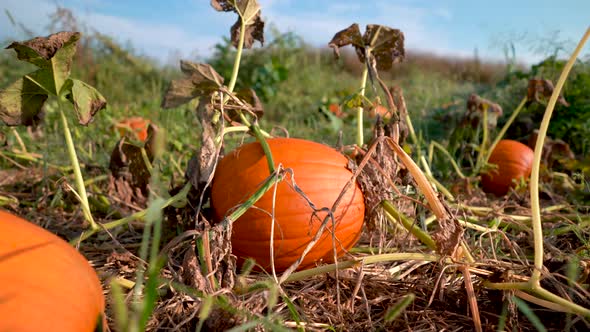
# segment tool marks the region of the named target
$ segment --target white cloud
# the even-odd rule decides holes
[[[168,24],[161,24],[150,22],[135,20],[119,17],[94,13],[79,15],[81,20],[98,31],[107,35],[112,36],[119,42],[123,43],[128,41],[132,42],[133,46],[142,53],[162,59],[169,55],[171,51],[178,50],[185,57],[189,56],[195,52],[201,56],[210,54],[211,48],[218,39],[211,36],[195,36],[188,33],[188,31],[179,26]]]
[[[181,26],[172,24],[156,23],[152,20],[138,20],[122,17],[97,13],[87,9],[89,5],[93,5],[95,0],[86,0],[78,4],[83,7],[70,7],[78,21],[90,28],[112,37],[116,41],[122,43],[131,42],[133,47],[139,52],[162,61],[166,61],[170,54],[178,53],[184,58],[202,57],[210,55],[214,45],[221,38],[208,34],[192,34]],[[1,5],[0,9],[7,9],[15,19],[37,35],[45,33],[49,22],[49,15],[55,11],[55,4],[48,1],[20,0]],[[0,34],[0,38],[28,38],[28,36],[23,36],[19,28],[12,26],[8,20],[0,20]]]
[[[0,21],[0,37],[4,39],[11,38],[16,38],[29,37],[27,36],[23,36],[23,32],[20,27],[15,27],[5,15],[6,10],[18,24],[22,24],[26,28],[36,34],[43,32],[49,23],[49,14],[55,10],[55,5],[49,2],[30,0],[9,0],[0,4],[0,9],[3,13],[0,13],[3,17]]]

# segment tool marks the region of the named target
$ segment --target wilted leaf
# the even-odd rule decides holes
[[[196,81],[196,83],[208,82],[217,87],[221,86],[224,80],[222,76],[217,73],[214,68],[207,64],[199,63],[193,63],[189,61],[181,61],[181,71],[189,76]]]
[[[567,164],[567,163],[575,160],[575,155],[567,143],[560,139],[554,139],[548,136],[546,136],[543,143],[543,147],[541,155],[541,163],[550,169],[555,165],[555,163]],[[540,130],[536,129],[529,135],[528,145],[531,149],[535,149],[539,131]]]
[[[404,37],[403,33],[399,30],[380,25],[368,24],[363,38],[364,44],[369,46],[371,49],[371,56],[373,56],[378,70],[389,70],[392,66],[395,63],[403,61],[405,56]],[[357,55],[359,55],[359,59],[364,62],[364,57],[366,52],[359,53],[357,49]]]
[[[222,11],[226,12],[230,11],[234,11],[234,1],[228,0],[211,0],[211,6],[218,11]]]
[[[201,291],[207,291],[208,282],[201,272],[201,267],[198,260],[193,246],[189,246],[189,247],[185,253],[183,260],[181,274],[182,281],[188,286]]]
[[[456,258],[455,255],[463,237],[464,231],[463,227],[453,218],[445,218],[438,221],[439,225],[437,230],[432,233],[432,238],[436,243],[439,254],[446,256],[450,256]]]
[[[25,77],[18,80],[0,92],[0,118],[5,124],[10,126],[23,125],[35,125],[40,121],[41,115],[42,107],[48,96],[44,90],[25,76]]]
[[[41,68],[47,70],[43,77],[45,82],[50,79],[45,74],[51,78],[51,84],[43,84],[42,86],[50,93],[56,95],[60,93],[62,87],[70,75],[73,58],[76,51],[76,45],[81,36],[80,32],[61,32],[45,37],[39,37],[23,42],[14,42],[7,47],[7,49],[15,49],[18,59],[29,62]]]
[[[214,112],[209,102],[201,101],[198,106],[197,113],[201,123],[203,130],[201,137],[201,147],[196,155],[189,162],[187,169],[186,175],[189,181],[196,190],[202,191],[205,186],[212,178],[219,153],[218,148],[215,144],[214,139],[216,135],[211,122],[211,117],[213,116]]]
[[[98,111],[106,107],[107,103],[104,97],[93,87],[80,80],[73,79],[69,79],[65,87],[67,89],[71,89],[71,93],[67,96],[69,101],[72,103],[80,124],[87,125]]]
[[[247,49],[251,48],[257,39],[263,46],[264,42],[264,23],[260,17],[256,16],[253,22],[245,26],[245,31],[244,42],[243,47]],[[239,20],[230,28],[232,44],[234,47],[238,47],[239,42],[239,38],[241,26]]]
[[[253,114],[258,119],[262,118],[264,111],[263,106],[254,89],[248,88],[238,90],[235,94],[242,102],[246,103],[246,106]],[[230,114],[230,118],[237,120],[240,118],[230,110],[228,110],[227,113]],[[230,104],[233,102],[230,100]]]
[[[365,47],[363,40],[358,24],[355,23],[343,30],[336,33],[328,45],[329,47],[333,48],[334,54],[337,59],[340,55],[339,48],[348,45],[353,45],[356,49]]]
[[[236,12],[239,16],[237,22],[230,28],[232,44],[237,48],[239,43],[239,38],[242,21],[245,26],[245,34],[243,47],[247,49],[251,48],[255,40],[257,40],[262,44],[264,44],[264,34],[263,36],[264,23],[261,18],[261,9],[257,0],[236,0],[232,1],[228,0],[212,0],[211,3],[212,7],[218,11],[222,11],[227,12],[231,11]]]
[[[117,201],[123,202],[127,206],[131,205],[145,207],[149,193],[149,183],[151,178],[150,169],[144,158],[142,151],[142,146],[129,143],[124,136],[117,144],[111,155],[109,166],[111,173],[109,177],[109,194],[117,198]],[[148,131],[148,137],[144,147],[147,159],[150,163],[154,160],[156,136],[159,130],[153,123],[150,123]]]
[[[546,79],[530,79],[527,90],[527,99],[526,106],[528,107],[531,103],[535,101],[540,103],[542,99],[549,99],[553,93],[554,89],[554,85],[550,80]],[[557,101],[561,104],[567,107],[569,105],[562,95],[559,96]]]
[[[477,128],[477,127],[483,118],[483,114],[484,110],[487,110],[488,127],[491,129],[495,128],[497,123],[498,118],[504,113],[500,105],[492,102],[475,94],[471,94],[467,101],[467,110],[465,114],[461,123],[461,126],[470,126],[473,128]]]
[[[187,61],[181,61],[181,70],[189,77],[184,79],[172,80],[162,102],[162,108],[170,108],[177,107],[188,102],[197,97],[208,95],[217,90],[223,85],[223,77],[216,72],[209,64],[195,63]]]
[[[351,45],[356,49],[357,56],[362,63],[366,62],[367,51],[370,51],[369,56],[369,63],[375,63],[376,69],[381,70],[389,70],[394,63],[401,62],[405,56],[404,39],[404,35],[400,30],[391,28],[386,26],[370,24],[366,26],[366,32],[361,36],[359,26],[355,23],[349,27],[335,34],[329,44],[330,47],[334,49],[335,56],[339,57],[339,48],[347,45]]]

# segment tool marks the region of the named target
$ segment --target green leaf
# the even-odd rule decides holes
[[[392,307],[388,308],[385,314],[384,318],[385,322],[390,322],[396,319],[409,305],[413,303],[415,296],[413,293],[409,293],[396,302]]]
[[[164,97],[162,104],[162,108],[170,108],[177,107],[186,103],[195,98],[209,95],[221,87],[224,80],[209,64],[195,63],[185,61],[181,61],[181,69],[188,77],[183,79],[173,80],[170,85]]]
[[[64,86],[65,93],[68,91],[67,98],[73,105],[80,124],[87,125],[98,111],[106,107],[107,103],[104,97],[93,87],[80,80],[74,79],[69,79]]]
[[[14,49],[17,54],[18,59],[31,63],[46,71],[36,73],[43,73],[42,87],[51,94],[58,95],[69,76],[71,71],[71,67],[76,50],[77,42],[82,35],[78,32],[60,32],[46,37],[39,37],[23,42],[14,42],[7,47],[7,49]],[[49,81],[48,77],[52,78]]]
[[[24,125],[36,125],[40,120],[40,114],[44,103],[48,97],[45,91],[35,83],[27,77],[23,77],[12,84],[0,92],[0,120],[9,126]]]

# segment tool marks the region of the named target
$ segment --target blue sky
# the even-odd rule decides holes
[[[559,46],[570,52],[590,25],[590,0],[562,0],[558,1],[534,0],[490,1],[456,0],[363,0],[260,0],[264,21],[275,26],[281,31],[292,31],[300,35],[311,45],[325,46],[336,32],[355,22],[363,25],[374,23],[401,29],[405,35],[407,48],[454,56],[473,56],[476,49],[479,57],[504,61],[503,46],[514,43],[517,58],[521,61],[531,63],[543,58]],[[234,14],[216,12],[211,8],[208,0],[143,0],[0,0],[0,40],[24,38],[19,29],[11,25],[3,10],[8,10],[14,18],[38,34],[46,34],[49,13],[53,12],[57,3],[72,10],[81,21],[121,42],[131,42],[140,53],[156,58],[163,62],[171,62],[179,58],[192,59],[211,55],[213,45],[226,35],[236,18]],[[588,56],[588,46],[583,53]]]

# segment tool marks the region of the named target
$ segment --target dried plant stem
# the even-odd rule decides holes
[[[66,116],[65,115],[62,103],[59,96],[58,98],[58,105],[63,128],[63,132],[65,137],[66,145],[71,164],[74,172],[76,186],[85,219],[90,223],[91,230],[97,230],[98,226],[94,220],[90,210],[90,206],[79,162]]]
[[[440,261],[440,256],[433,254],[411,253],[392,253],[388,254],[372,255],[352,260],[339,262],[334,264],[324,265],[319,267],[292,273],[282,282],[289,282],[301,280],[318,275],[348,268],[361,264],[372,264],[381,262],[396,261],[404,261],[413,260],[435,262]]]
[[[466,177],[462,172],[457,163],[446,149],[446,148],[439,143],[435,141],[431,141],[429,149],[429,162],[432,163],[432,159],[433,151],[435,147],[441,151],[448,159],[457,174],[461,179],[465,179]]]
[[[386,138],[386,141],[402,162],[408,169],[410,173],[416,182],[420,190],[425,196],[429,204],[430,208],[439,220],[444,219],[449,217],[447,212],[442,204],[434,192],[427,178],[418,166],[406,152],[395,142],[391,138]]]
[[[508,290],[520,290],[532,294],[561,306],[569,311],[586,317],[590,317],[590,309],[583,307],[557,295],[543,288],[540,283],[544,252],[543,245],[543,233],[541,219],[541,211],[539,199],[539,178],[541,155],[544,141],[553,110],[566,79],[575,61],[583,46],[590,36],[590,28],[588,28],[564,68],[557,83],[548,103],[544,116],[541,123],[535,147],[534,157],[530,185],[530,193],[533,235],[534,237],[534,269],[528,282],[506,283],[496,283],[484,282],[484,287],[495,289]]]
[[[482,326],[477,301],[470,272],[467,266],[464,265],[459,267],[459,269],[464,276],[465,287],[467,293],[470,310],[472,315],[472,319],[474,323],[475,330],[478,332],[482,332]]]
[[[486,157],[484,159],[484,166],[488,161],[492,152],[500,140],[501,140],[508,129],[523,108],[527,100],[527,97],[525,96],[515,110],[511,115],[496,137],[493,142],[490,146],[486,153]]]
[[[385,212],[386,217],[393,222],[397,221],[401,223],[405,228],[431,250],[436,250],[436,244],[427,232],[424,232],[415,222],[411,220],[402,213],[397,210],[390,201],[383,201],[381,204]]]
[[[475,168],[474,169],[475,174],[479,173],[481,168],[484,164],[484,159],[487,154],[486,149],[488,138],[488,107],[484,105],[483,112],[482,128],[483,134],[482,140],[481,142]]]
[[[20,152],[26,154],[27,152],[26,146],[25,145],[23,141],[15,127],[11,127],[11,131],[12,133],[15,137],[20,147]]]
[[[239,39],[236,56],[234,60],[234,63],[230,80],[228,87],[229,91],[233,93],[237,79],[239,71],[244,42],[246,28],[244,20],[240,18],[240,32]]]
[[[543,267],[543,238],[540,209],[539,194],[539,179],[541,156],[545,138],[553,110],[568,75],[585,43],[590,36],[590,28],[588,28],[565,66],[550,98],[540,126],[538,135],[534,151],[533,167],[532,168],[530,186],[530,195],[532,215],[532,223],[534,239],[534,269],[531,276],[530,282],[532,289],[541,289],[540,283],[541,271]]]
[[[258,125],[257,121],[254,121],[251,125],[241,110],[239,111],[240,117],[243,123],[250,128],[254,135],[261,145],[266,156],[269,167],[269,172],[272,174],[275,170],[272,154],[269,146],[264,137],[265,136]],[[232,75],[228,87],[230,94],[234,90],[238,75],[244,43],[246,27],[245,21],[241,17],[240,22],[241,26],[237,50],[232,71]],[[230,96],[226,96],[224,103]]]
[[[95,234],[102,229],[107,230],[115,228],[129,223],[135,220],[144,220],[147,212],[147,209],[136,212],[136,213],[117,220],[103,224],[97,224],[97,229],[92,229],[85,231],[78,237],[70,241],[70,244],[75,245],[79,245],[83,241]],[[187,183],[183,189],[174,196],[170,197],[162,204],[162,208],[169,206],[174,206],[186,201],[188,193],[191,187],[190,183]]]
[[[357,146],[362,147],[364,143],[363,112],[363,107],[359,106],[357,109]],[[368,69],[366,65],[365,65],[362,73],[360,90],[360,94],[363,98],[365,95],[366,85],[368,74]]]
[[[531,287],[530,279],[526,282],[507,282],[499,283],[485,282],[484,280],[483,286],[488,289],[505,290],[518,290],[529,293],[556,304],[564,308],[560,311],[565,311],[579,314],[586,317],[590,317],[590,310],[552,293],[540,287],[536,288]]]

